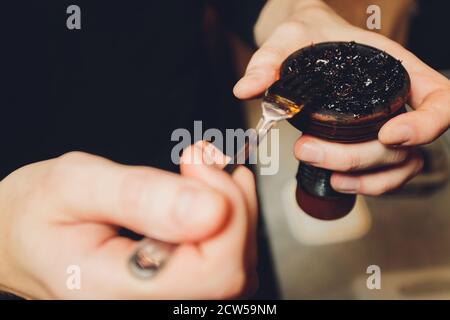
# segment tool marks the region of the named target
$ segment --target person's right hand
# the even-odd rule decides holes
[[[254,183],[250,171],[240,167],[233,178],[213,166],[184,163],[182,170],[187,174],[182,176],[147,167],[131,167],[117,164],[96,156],[77,152],[67,154],[58,158],[29,165],[17,170],[0,182],[0,288],[27,298],[53,299],[129,298],[148,299],[186,298],[228,298],[237,296],[242,292],[249,274],[253,272],[254,262],[247,259],[248,252],[254,253],[254,239],[249,238],[249,232],[254,226],[256,207]],[[137,242],[117,235],[118,225],[155,239],[180,244],[166,264],[154,278],[147,280],[136,279],[128,268],[128,259],[136,249]],[[72,265],[79,266],[81,271],[81,290],[72,290],[67,287],[67,268]],[[191,148],[189,153],[198,152],[197,148]]]

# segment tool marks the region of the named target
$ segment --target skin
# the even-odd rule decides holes
[[[231,298],[252,292],[255,288],[255,251],[256,196],[254,180],[250,171],[243,167],[236,170],[232,177],[222,171],[220,162],[209,161],[207,165],[203,159],[222,159],[220,152],[208,155],[214,148],[202,143],[187,149],[182,156],[181,176],[153,168],[124,166],[103,158],[80,152],[70,153],[57,158],[29,165],[17,170],[0,182],[0,288],[28,298],[49,299],[172,299]],[[144,281],[135,278],[128,269],[127,260],[137,247],[137,242],[117,235],[117,226],[124,226],[134,231],[159,240],[179,244],[166,265],[152,280]],[[81,266],[81,290],[68,290],[66,268],[74,264]]]
[[[277,79],[281,63],[293,52],[312,43],[328,41],[354,41],[372,46],[383,50],[402,61],[411,78],[411,95],[409,103],[414,111],[394,117],[382,127],[378,136],[378,140],[348,145],[329,142],[310,136],[304,135],[298,139],[293,150],[298,159],[319,167],[337,171],[332,175],[331,182],[333,188],[340,192],[370,195],[379,195],[399,187],[420,172],[424,162],[413,146],[430,143],[450,127],[450,81],[436,71],[430,68],[410,52],[397,43],[381,35],[354,27],[341,18],[322,1],[314,0],[292,1],[287,14],[278,18],[277,23],[266,21],[274,28],[258,32],[260,23],[256,28],[256,34],[260,47],[251,58],[245,74],[236,85],[234,89],[235,96],[241,99],[248,99],[260,96]]]
[[[256,191],[252,174],[246,168],[238,168],[231,177],[220,170],[225,158],[208,144],[201,143],[187,149],[183,155],[180,176],[152,168],[123,166],[96,156],[77,152],[26,166],[13,172],[0,183],[0,288],[30,298],[98,299],[103,298],[127,299],[228,298],[250,293],[256,286],[255,260]],[[281,62],[292,52],[313,42],[341,40],[362,42],[382,49],[402,60],[412,79],[411,105],[416,110],[391,120],[380,131],[379,140],[355,145],[340,145],[305,136],[298,140],[295,147],[296,156],[317,166],[340,171],[332,176],[332,185],[339,191],[378,194],[399,186],[421,169],[422,161],[409,147],[431,142],[449,127],[450,119],[450,82],[399,45],[379,35],[352,27],[332,12],[326,5],[316,0],[299,0],[278,23],[272,23],[273,29],[260,39],[261,47],[250,61],[246,74],[235,87],[235,95],[242,99],[260,96],[276,79]],[[174,254],[160,273],[150,281],[139,281],[131,275],[126,262],[137,246],[137,242],[116,235],[118,225],[153,238],[179,244]],[[66,287],[67,267],[74,264],[81,266],[81,290],[70,290]]]

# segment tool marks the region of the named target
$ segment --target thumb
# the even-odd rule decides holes
[[[294,23],[285,23],[277,28],[266,42],[262,45],[260,49],[255,52],[248,65],[244,76],[238,81],[233,90],[236,97],[242,99],[247,99],[256,97],[262,94],[272,83],[278,79],[280,66],[290,53],[308,44],[308,41],[298,25]]]
[[[167,242],[184,242],[197,241],[209,236],[219,230],[225,222],[227,214],[225,197],[210,187],[194,179],[147,167],[135,167],[120,165],[106,159],[82,153],[71,153],[60,158],[58,168],[53,175],[58,182],[54,184],[59,195],[60,205],[68,211],[73,220],[105,223],[125,227],[138,233]]]
[[[394,144],[407,146],[425,144],[431,142],[448,129],[450,125],[450,89],[446,89],[438,90],[428,95],[416,110],[402,114],[388,121],[381,129],[379,133],[379,140],[384,144]]]

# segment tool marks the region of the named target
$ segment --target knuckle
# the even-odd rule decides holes
[[[418,152],[412,154],[412,159],[409,161],[411,162],[410,166],[411,168],[410,173],[407,177],[406,182],[410,180],[420,173],[422,171],[425,164],[425,161],[422,155],[421,156]]]
[[[361,166],[361,158],[358,154],[354,153],[345,153],[344,158],[343,164],[342,165],[341,170],[346,171],[351,171],[359,169]]]
[[[68,175],[71,170],[70,166],[73,161],[70,154],[65,154],[55,159],[52,166],[49,167],[47,174],[45,178],[46,186],[51,187],[58,188]]]
[[[442,114],[439,109],[435,108],[431,108],[427,110],[429,114],[430,124],[433,124],[429,127],[431,128],[435,128],[435,130],[430,130],[433,136],[433,138],[436,138],[440,132],[448,127],[448,122],[445,116],[444,118]]]
[[[50,166],[47,172],[45,179],[46,185],[51,188],[58,188],[68,179],[73,176],[74,171],[88,161],[91,157],[90,155],[82,152],[75,151],[67,153],[55,159],[52,166]]]
[[[425,163],[425,161],[423,157],[419,156],[416,159],[416,165],[415,169],[414,174],[415,175],[419,173],[423,170]]]
[[[448,128],[448,124],[446,120],[439,111],[433,108],[429,108],[421,110],[421,116],[417,115],[417,124],[422,123],[421,130],[417,130],[417,135],[416,139],[415,144],[422,144],[429,143],[433,141],[444,131]]]
[[[350,164],[349,170],[355,170],[360,168],[361,166],[361,158],[360,156],[355,154],[356,155],[353,155],[349,158],[351,159]]]
[[[93,156],[89,154],[81,152],[69,152],[49,161],[51,164],[47,166],[40,177],[39,186],[35,192],[37,197],[44,197],[49,196],[58,199],[68,201],[72,200],[71,195],[76,193],[78,189],[86,183],[87,176],[83,174],[83,167],[92,160]]]
[[[406,160],[408,156],[408,152],[406,150],[402,149],[398,149],[392,148],[394,149],[391,149],[386,158],[386,163],[391,164],[395,164],[400,163]]]
[[[66,166],[73,165],[78,165],[83,164],[92,159],[94,157],[93,156],[87,153],[79,151],[72,151],[62,155],[57,158],[57,162],[63,165],[68,165]]]

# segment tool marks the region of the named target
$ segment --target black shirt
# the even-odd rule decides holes
[[[264,2],[263,0],[191,1],[180,0],[164,1],[139,0],[131,1],[9,1],[1,7],[2,52],[0,75],[2,86],[0,102],[1,117],[0,134],[1,140],[0,179],[22,165],[57,156],[72,150],[79,150],[101,155],[122,163],[148,165],[176,171],[176,167],[170,160],[171,149],[177,142],[171,142],[171,134],[176,127],[192,130],[194,120],[203,120],[203,127],[229,128],[242,127],[242,120],[231,91],[232,79],[229,55],[223,49],[220,59],[213,62],[205,47],[204,16],[206,4],[215,7],[221,19],[230,30],[239,32],[245,40],[251,41],[252,27]],[[76,3],[81,9],[81,30],[70,30],[66,27],[67,7]],[[226,50],[226,39],[222,34],[216,42]]]

